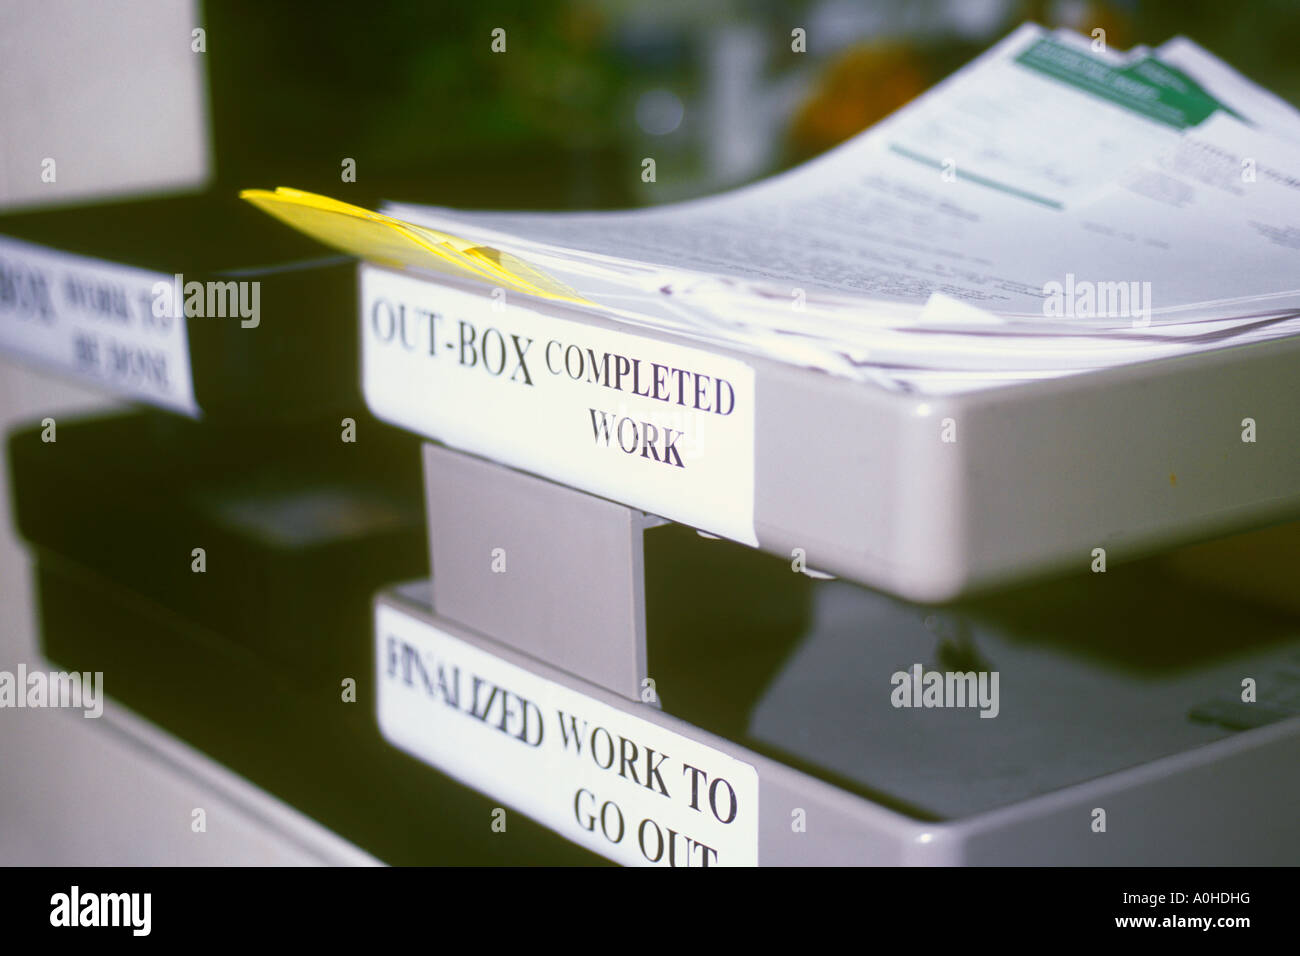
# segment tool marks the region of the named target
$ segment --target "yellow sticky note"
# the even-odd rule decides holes
[[[241,191],[240,197],[296,229],[334,248],[380,264],[426,269],[474,278],[540,297],[583,303],[583,299],[573,290],[515,256],[487,246],[317,194],[280,186],[274,191],[251,189]]]

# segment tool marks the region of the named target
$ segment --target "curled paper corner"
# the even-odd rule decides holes
[[[278,187],[273,191],[261,189],[242,189],[239,197],[297,230],[329,246],[377,264],[402,268],[410,267],[467,277],[533,296],[590,305],[577,292],[530,264],[502,250],[324,196],[287,187]]]
[[[1003,320],[996,314],[958,298],[936,291],[931,294],[917,319],[917,324],[949,326],[977,325],[987,326],[1000,324]]]

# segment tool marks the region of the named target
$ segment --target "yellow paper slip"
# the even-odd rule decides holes
[[[515,256],[452,235],[319,195],[281,186],[274,191],[257,189],[243,190],[239,196],[297,230],[335,248],[379,264],[426,269],[468,277],[540,297],[580,303],[587,302],[573,290]]]

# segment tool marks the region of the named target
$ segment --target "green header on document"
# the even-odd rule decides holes
[[[1198,125],[1217,110],[1231,111],[1208,94],[1185,74],[1149,56],[1122,67],[1112,66],[1078,49],[1043,37],[1015,58],[1017,63],[1163,124],[1181,130]]]

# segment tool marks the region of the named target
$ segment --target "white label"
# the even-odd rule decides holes
[[[63,252],[0,236],[0,349],[148,403],[196,417],[201,414],[194,397],[185,319],[154,314],[154,283],[165,282],[170,288],[173,277]]]
[[[510,293],[507,305],[498,289],[470,292],[371,267],[362,267],[360,283],[364,390],[375,415],[448,444],[754,547],[754,372],[746,363],[701,350],[540,313],[529,306],[524,295]]]
[[[464,783],[538,820],[570,840],[625,865],[750,866],[758,864],[758,775],[754,767],[719,751],[525,670],[383,603],[376,611],[378,718],[384,738]],[[485,815],[482,825],[488,829],[494,821]]]

